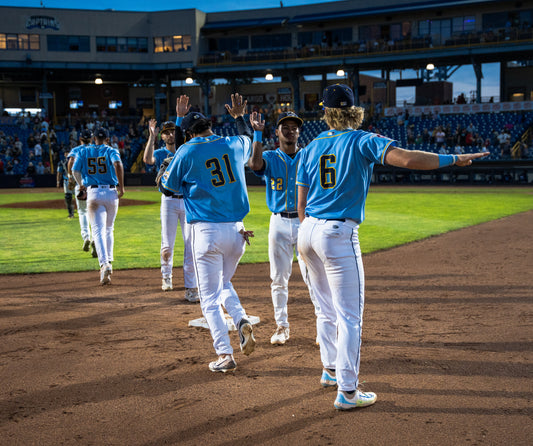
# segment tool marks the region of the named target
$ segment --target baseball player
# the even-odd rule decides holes
[[[108,134],[107,130],[99,127],[94,134],[95,143],[87,146],[83,150],[79,151],[73,164],[72,171],[81,193],[86,195],[89,219],[92,233],[92,237],[95,244],[100,266],[100,284],[106,285],[111,283],[114,240],[114,223],[118,210],[119,200],[124,194],[124,170],[118,150],[110,147],[105,144]]]
[[[185,299],[191,302],[199,302],[196,277],[194,273],[190,237],[190,225],[186,222],[183,198],[182,194],[173,194],[169,196],[162,194],[160,211],[161,225],[161,245],[160,256],[162,279],[162,291],[169,291],[173,289],[172,277],[174,249],[177,227],[179,221],[184,242],[184,260],[183,264],[185,295]],[[149,165],[156,165],[158,169],[165,159],[173,157],[176,152],[176,138],[179,146],[183,143],[183,136],[180,128],[170,121],[163,123],[161,130],[161,139],[165,142],[165,147],[154,150],[156,144],[158,131],[155,118],[149,121],[150,134],[143,157],[144,162]],[[190,109],[188,102],[189,98],[185,95],[181,95],[176,102],[177,121],[178,125]]]
[[[311,299],[315,304],[312,290],[309,286],[305,264],[297,254],[297,236],[300,223],[297,211],[297,200],[296,177],[300,155],[298,144],[300,129],[303,124],[303,120],[293,112],[284,112],[279,115],[276,125],[275,133],[278,138],[280,146],[275,150],[262,152],[261,138],[264,122],[257,118],[257,113],[251,114],[251,121],[254,128],[260,128],[248,165],[257,175],[264,177],[267,186],[266,191],[267,206],[272,213],[269,228],[269,256],[272,300],[277,328],[271,338],[271,344],[283,345],[289,340],[290,334],[288,318],[288,283],[291,274],[295,248],[302,276],[309,289]]]
[[[199,112],[189,112],[181,123],[187,141],[174,156],[161,180],[161,190],[167,194],[180,194],[184,195],[186,217],[192,228],[192,247],[195,271],[197,276],[201,308],[210,330],[218,360],[209,364],[209,369],[214,372],[233,372],[236,367],[222,305],[233,320],[238,330],[241,350],[247,356],[255,350],[255,340],[252,327],[231,281],[249,238],[254,233],[245,230],[242,221],[250,210],[246,187],[244,166],[251,153],[251,141],[247,136],[220,137],[212,132],[210,120]],[[243,116],[246,108],[246,103],[239,94],[232,95],[232,107],[225,105],[232,116]]]
[[[57,188],[60,188],[63,184],[64,194],[64,198],[65,202],[68,212],[68,219],[72,219],[74,216],[74,210],[73,197],[74,189],[73,184],[69,183],[68,172],[67,159],[61,159],[58,163],[57,170]]]
[[[320,381],[323,386],[337,386],[337,396],[333,406],[338,410],[347,410],[376,403],[376,393],[358,391],[358,380],[362,322],[364,302],[364,279],[362,259],[358,236],[358,225],[364,221],[364,207],[374,164],[378,163],[419,170],[431,170],[450,165],[466,166],[487,154],[441,155],[418,151],[408,151],[395,146],[395,141],[373,133],[357,130],[363,121],[364,109],[354,106],[354,92],[346,85],[338,84],[326,88],[323,93],[324,118],[329,127],[327,131],[320,133],[302,152],[297,176],[298,194],[298,210],[301,223],[298,238],[298,248],[309,270],[309,276],[318,304],[317,328],[321,359],[324,368]]]
[[[74,195],[75,195],[79,221],[83,242],[82,249],[86,252],[90,250],[93,257],[97,257],[95,245],[92,239],[87,211],[87,200],[80,200],[78,197],[80,190],[72,174],[72,167],[77,154],[92,142],[92,132],[87,129],[81,131],[79,140],[80,144],[72,149],[67,156],[68,162],[67,166],[68,172],[68,181],[71,188],[74,184]]]

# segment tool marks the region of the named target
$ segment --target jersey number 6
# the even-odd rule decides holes
[[[320,180],[322,188],[326,189],[330,189],[335,187],[336,183],[336,171],[334,166],[333,166],[336,162],[336,157],[333,153],[328,155],[322,155],[320,158]]]
[[[207,160],[205,164],[207,169],[212,169],[211,172],[212,176],[216,176],[216,178],[212,179],[211,182],[215,187],[223,186],[226,182],[224,174],[222,171],[220,160],[216,158],[212,158]],[[228,154],[224,154],[222,158],[224,162],[229,180],[230,184],[236,181],[235,177],[233,173],[231,165]]]

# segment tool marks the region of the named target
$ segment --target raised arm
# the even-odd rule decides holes
[[[157,136],[159,133],[159,128],[157,127],[157,123],[156,119],[150,119],[148,129],[149,127],[149,136],[148,141],[145,147],[143,158],[144,163],[147,164],[152,165],[156,163],[156,160],[153,155],[155,149],[155,145],[157,140]]]
[[[232,106],[225,104],[225,106],[231,116],[236,120],[237,130],[238,134],[241,135],[246,136],[252,139],[252,132],[244,119],[244,114],[246,113],[247,105],[247,100],[244,100],[240,94],[236,93],[231,95]]]
[[[186,95],[180,95],[176,100],[176,116],[177,114],[175,136],[176,148],[180,147],[185,141],[185,137],[181,128],[181,123],[184,117],[189,113],[191,106],[189,103],[189,97]]]
[[[252,147],[252,155],[248,161],[248,165],[252,170],[256,171],[260,171],[264,169],[264,161],[262,157],[263,148],[262,141],[262,136],[264,129],[265,125],[265,121],[261,119],[261,115],[255,111],[250,114],[250,123],[254,132]]]

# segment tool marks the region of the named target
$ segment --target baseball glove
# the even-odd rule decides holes
[[[84,189],[80,189],[77,195],[77,199],[81,201],[83,201],[87,200],[87,191],[84,187]]]
[[[69,177],[68,181],[68,185],[67,186],[69,190],[74,190],[75,187],[77,183],[74,177]]]
[[[172,157],[169,157],[164,159],[160,167],[155,180],[156,183],[159,187],[161,178],[166,170],[172,159]]]

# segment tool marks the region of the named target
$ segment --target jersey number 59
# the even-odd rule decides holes
[[[335,187],[336,183],[336,171],[334,165],[336,162],[336,157],[333,153],[328,155],[322,155],[320,158],[320,181],[322,188],[326,189],[330,189]]]

